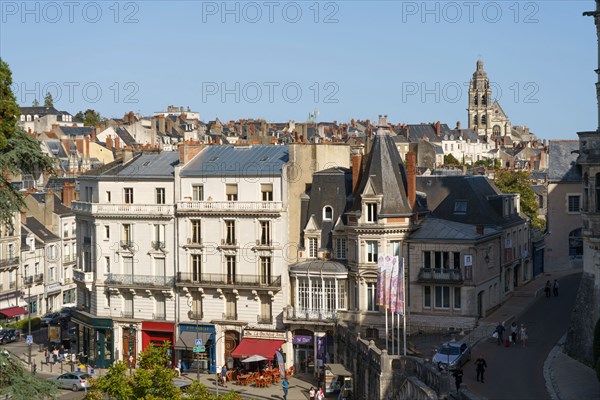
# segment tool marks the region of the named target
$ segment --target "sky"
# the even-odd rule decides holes
[[[146,115],[165,110],[169,104],[199,112],[201,119],[226,121],[244,118],[264,118],[272,122],[305,121],[318,109],[317,121],[348,121],[352,118],[375,120],[384,113],[392,123],[414,123],[440,121],[454,128],[457,121],[467,127],[468,83],[480,57],[492,83],[493,97],[497,99],[513,125],[526,125],[542,139],[577,139],[576,132],[598,128],[595,93],[597,59],[597,41],[593,19],[581,15],[596,8],[593,0],[543,1],[244,1],[0,1],[0,55],[13,71],[13,90],[20,105],[29,106],[49,91],[55,99],[55,107],[73,114],[92,107],[106,117],[121,117],[130,110]]]

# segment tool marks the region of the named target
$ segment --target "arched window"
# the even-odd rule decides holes
[[[474,105],[478,105],[478,97],[476,94],[474,97]]]
[[[487,96],[484,94],[482,97],[482,105],[486,106],[487,104]]]
[[[588,211],[588,206],[589,202],[588,197],[589,199],[589,178],[587,172],[586,172],[583,177],[584,194],[583,197],[583,208],[582,206],[583,211]]]
[[[499,125],[495,125],[493,128],[493,135],[496,136],[501,136],[501,127]]]
[[[479,116],[475,115],[473,121],[474,126],[477,126],[478,124],[478,117]]]
[[[329,221],[333,219],[333,208],[330,206],[325,206],[323,209],[323,220],[325,220]]]
[[[583,254],[583,252],[582,227],[574,230],[569,233],[569,256],[574,257],[581,257]]]
[[[31,115],[27,115],[26,118],[28,123],[29,122],[31,121]]]
[[[482,115],[481,119],[481,123],[483,126],[487,126],[487,117],[486,115]]]

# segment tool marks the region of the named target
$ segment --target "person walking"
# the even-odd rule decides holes
[[[311,387],[309,391],[309,400],[315,400],[316,391],[315,391],[314,387],[311,386]]]
[[[475,362],[476,367],[477,379],[478,382],[484,383],[484,377],[485,369],[487,368],[487,364],[485,360],[482,355],[480,355]]]
[[[222,384],[225,388],[227,385],[227,378],[226,374],[227,372],[227,368],[225,364],[224,364],[222,368],[221,367],[221,372]]]
[[[453,372],[453,377],[454,375],[455,381],[456,391],[459,392],[460,386],[462,382],[463,376],[463,372],[461,368],[459,368]]]
[[[316,396],[317,400],[323,400],[325,399],[325,395],[322,387],[320,387],[318,391]]]
[[[528,338],[527,334],[527,330],[524,324],[521,324],[520,333],[520,339],[522,342],[522,347],[525,348],[526,341]]]
[[[513,321],[511,325],[511,339],[512,343],[516,344],[517,343],[518,327],[516,323],[516,322]]]
[[[285,378],[282,383],[283,391],[284,395],[283,396],[283,400],[287,400],[287,398],[289,387],[289,383],[287,379],[288,378]]]
[[[558,296],[559,284],[557,280],[555,278],[553,285],[553,293],[556,298]]]
[[[497,338],[498,345],[502,345],[503,343],[503,334],[505,330],[505,329],[501,322],[499,322],[495,330],[495,333],[496,331],[498,337]]]
[[[545,285],[545,293],[546,297],[551,297],[551,285],[550,280],[547,280],[546,284]]]

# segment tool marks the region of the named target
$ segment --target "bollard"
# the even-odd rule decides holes
[[[70,364],[71,368],[71,372],[74,372],[74,364],[72,363]]]
[[[50,372],[52,372],[52,368],[53,364],[51,362],[50,364]]]
[[[63,363],[62,359],[60,363],[61,369],[61,375],[63,372]]]

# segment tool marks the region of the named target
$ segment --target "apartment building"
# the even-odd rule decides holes
[[[20,295],[20,291],[17,286],[17,279],[20,262],[21,222],[17,213],[11,220],[0,224],[0,313],[9,308],[18,306],[18,299]]]

